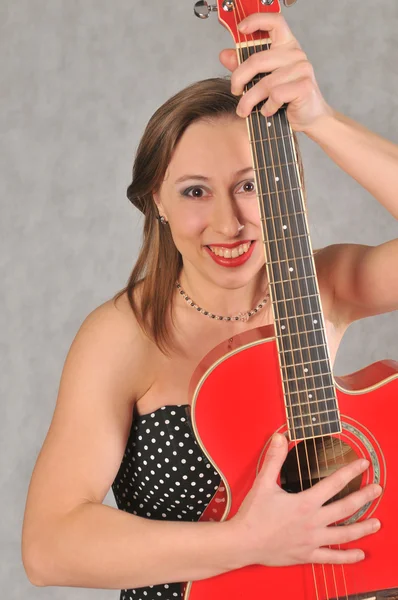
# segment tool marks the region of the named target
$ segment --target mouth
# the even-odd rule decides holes
[[[250,249],[255,240],[252,240],[234,244],[229,244],[224,246],[220,245],[208,245],[206,246],[213,254],[222,258],[228,259],[237,258],[247,253]]]

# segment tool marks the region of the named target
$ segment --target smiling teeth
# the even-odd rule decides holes
[[[221,256],[225,258],[235,258],[247,252],[251,246],[251,242],[240,245],[232,249],[228,248],[217,247],[209,246],[209,247],[217,256]]]

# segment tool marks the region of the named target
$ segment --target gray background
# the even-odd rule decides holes
[[[204,23],[193,16],[191,0],[170,1],[152,0],[0,0],[0,30],[1,91],[0,106],[1,155],[0,174],[2,185],[0,259],[2,288],[0,318],[1,340],[1,377],[0,528],[1,550],[0,571],[2,594],[9,600],[25,598],[98,599],[118,598],[118,591],[71,588],[34,588],[25,577],[20,558],[21,523],[31,472],[52,417],[63,363],[73,338],[86,315],[123,286],[136,259],[143,221],[124,196],[130,177],[133,154],[146,123],[155,109],[176,91],[195,80],[227,73],[218,61],[218,51],[233,44],[228,33],[219,24],[216,16]],[[342,2],[299,0],[295,7],[283,13],[313,64],[321,90],[331,105],[378,133],[398,143],[397,56],[398,0],[353,0]],[[309,221],[314,248],[337,242],[378,244],[397,236],[397,222],[380,204],[337,167],[317,145],[301,135],[308,192]],[[334,373],[346,374],[383,358],[398,358],[397,311],[352,324],[340,346]],[[114,506],[113,496],[109,493],[105,502]]]

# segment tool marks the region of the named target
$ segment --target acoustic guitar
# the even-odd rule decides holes
[[[333,376],[294,140],[284,106],[272,117],[262,116],[260,102],[247,118],[248,133],[251,145],[274,325],[252,328],[216,347],[201,361],[192,376],[189,393],[192,398],[191,418],[197,442],[223,481],[199,520],[222,521],[233,518],[253,484],[274,431],[281,432],[289,439],[289,452],[277,483],[292,494],[307,488],[349,461],[362,457],[370,460],[370,467],[344,490],[340,497],[374,481],[383,487],[382,495],[362,508],[341,524],[348,524],[374,516],[380,519],[382,527],[376,534],[361,539],[360,546],[367,557],[359,563],[347,565],[299,565],[277,568],[252,565],[207,579],[184,583],[183,590],[184,600],[247,600],[251,599],[306,600],[365,600],[398,599],[397,522],[398,481],[397,472],[397,449],[395,424],[398,420],[398,362],[391,360],[380,361],[349,375],[338,377]],[[240,63],[257,51],[270,49],[271,39],[265,31],[244,37],[237,28],[239,21],[253,12],[280,12],[278,0],[219,0],[213,8],[203,1],[196,3],[195,12],[203,17],[217,9],[219,21],[232,33]],[[246,91],[266,73],[246,85]],[[357,541],[339,547],[358,547]]]

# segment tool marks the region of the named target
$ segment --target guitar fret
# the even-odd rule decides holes
[[[318,359],[315,361],[308,361],[303,363],[299,363],[295,362],[294,365],[280,365],[284,368],[292,368],[293,366],[297,367],[302,366],[307,366],[310,364],[315,363],[319,363],[324,362],[328,363],[330,362],[329,358],[320,358],[322,359]]]
[[[265,264],[279,264],[298,260],[307,259],[313,258],[314,255],[312,254],[308,254],[310,255],[306,255],[297,257],[290,257],[286,259],[281,259],[273,261],[269,261]]]
[[[265,240],[264,239],[262,240],[264,244],[269,243],[274,243],[290,241],[298,240],[302,238],[308,240],[308,234],[299,234],[295,235],[291,235],[282,237],[273,238],[269,238]]]
[[[297,166],[300,164],[296,161],[291,161],[293,162],[288,162],[280,164],[281,163],[269,165],[257,167],[256,171],[257,170],[267,170],[271,169],[288,167],[293,165]],[[269,140],[258,140],[260,141],[264,141],[265,142]]]
[[[313,295],[309,295],[301,296],[301,298],[306,299],[310,298],[311,297],[319,297],[319,294],[311,294]],[[273,303],[278,304],[279,304],[282,302],[286,302],[286,300],[273,300]],[[289,299],[288,301],[293,301],[293,299]],[[298,299],[300,298],[296,298],[294,300]]]
[[[282,321],[290,319],[294,319],[310,317],[318,316],[319,314],[319,318],[322,318],[322,314],[319,312],[314,311],[313,313],[308,313],[304,314],[296,315],[285,317],[279,318],[276,320],[281,321]]]
[[[302,427],[298,427],[293,430],[289,428],[290,439],[297,441],[300,440],[312,439],[316,437],[327,436],[332,434],[341,432],[341,425],[339,421],[335,421],[325,424],[321,424],[309,425]]]
[[[300,418],[311,418],[318,416],[326,415],[330,416],[330,413],[337,413],[338,411],[337,408],[321,411],[315,411],[311,413],[301,414],[288,417],[289,420],[292,420]]]
[[[328,372],[328,373],[315,374],[311,375],[312,374],[305,374],[307,375],[298,377],[286,378],[282,377],[282,382],[285,383],[297,383],[297,384],[306,382],[311,379],[328,377],[326,378],[332,378],[332,373]],[[298,392],[308,392],[314,388],[309,388],[305,387],[305,389],[300,389]],[[289,390],[291,394],[292,393],[297,393],[298,391]],[[329,387],[328,385],[324,387]],[[322,389],[321,387],[317,389]]]
[[[321,348],[325,347],[326,343],[325,344],[321,344],[310,346],[302,346],[298,349],[303,350],[309,349],[307,350],[309,350],[317,348]],[[280,354],[286,351],[283,350],[277,352]],[[287,350],[289,352],[293,350],[291,350]],[[300,333],[296,334],[294,335],[300,335],[298,334]],[[295,349],[294,350],[298,350],[296,349]]]
[[[289,403],[285,404],[286,409],[290,410],[294,408],[303,408],[301,407],[309,408],[309,410],[312,410],[311,406],[315,404],[318,409],[321,404],[326,404],[326,407],[328,402],[332,402],[334,406],[325,408],[326,411],[337,410],[337,400],[333,397],[329,398],[317,400],[309,400],[294,404]]]
[[[271,194],[286,193],[300,190],[304,189],[301,187],[294,187],[290,188],[285,188],[287,189],[282,188],[278,188],[274,191],[270,192],[265,192],[265,194]]]
[[[296,430],[305,428],[304,429],[308,428],[309,429],[317,427],[326,425],[339,424],[340,420],[339,418],[333,419],[332,417],[332,420],[321,421],[315,422],[310,420],[310,422],[294,423],[288,423],[289,430],[290,429]],[[289,421],[291,420],[290,418]]]
[[[322,326],[321,328],[317,328],[309,330],[303,330],[291,332],[287,331],[281,330],[280,337],[282,338],[286,338],[291,336],[294,335],[311,334],[315,332],[322,332],[325,330]]]
[[[297,281],[309,281],[307,280],[311,278],[314,279],[315,277],[315,275],[308,275],[310,276],[292,277],[288,279],[282,279],[277,281],[273,280],[271,283],[271,284],[276,283],[289,283]]]
[[[291,140],[293,139],[293,136],[289,134],[285,135],[280,135],[275,137],[259,138],[253,139],[249,139],[250,144],[255,144],[261,142],[267,142],[271,141],[288,139]],[[292,164],[298,165],[300,163],[296,162],[292,162],[294,163],[288,163],[289,165]],[[286,165],[282,165],[280,166],[284,166]]]
[[[325,385],[327,386],[318,387],[306,388],[305,390],[301,390],[293,392],[291,390],[290,394],[304,393],[316,391],[324,391],[328,389],[332,389],[334,393],[335,389],[334,385]],[[304,402],[307,404],[308,403],[317,402],[320,400],[310,400],[307,402],[308,401]],[[325,400],[325,399],[321,399],[321,401]],[[326,399],[328,400],[331,398]],[[295,380],[290,380],[293,381]]]
[[[263,221],[273,221],[276,219],[283,219],[287,217],[295,217],[298,215],[306,215],[306,211],[295,211],[291,213],[286,213],[282,215],[278,215],[266,217],[261,217],[260,220]],[[258,196],[259,199],[262,196]]]

